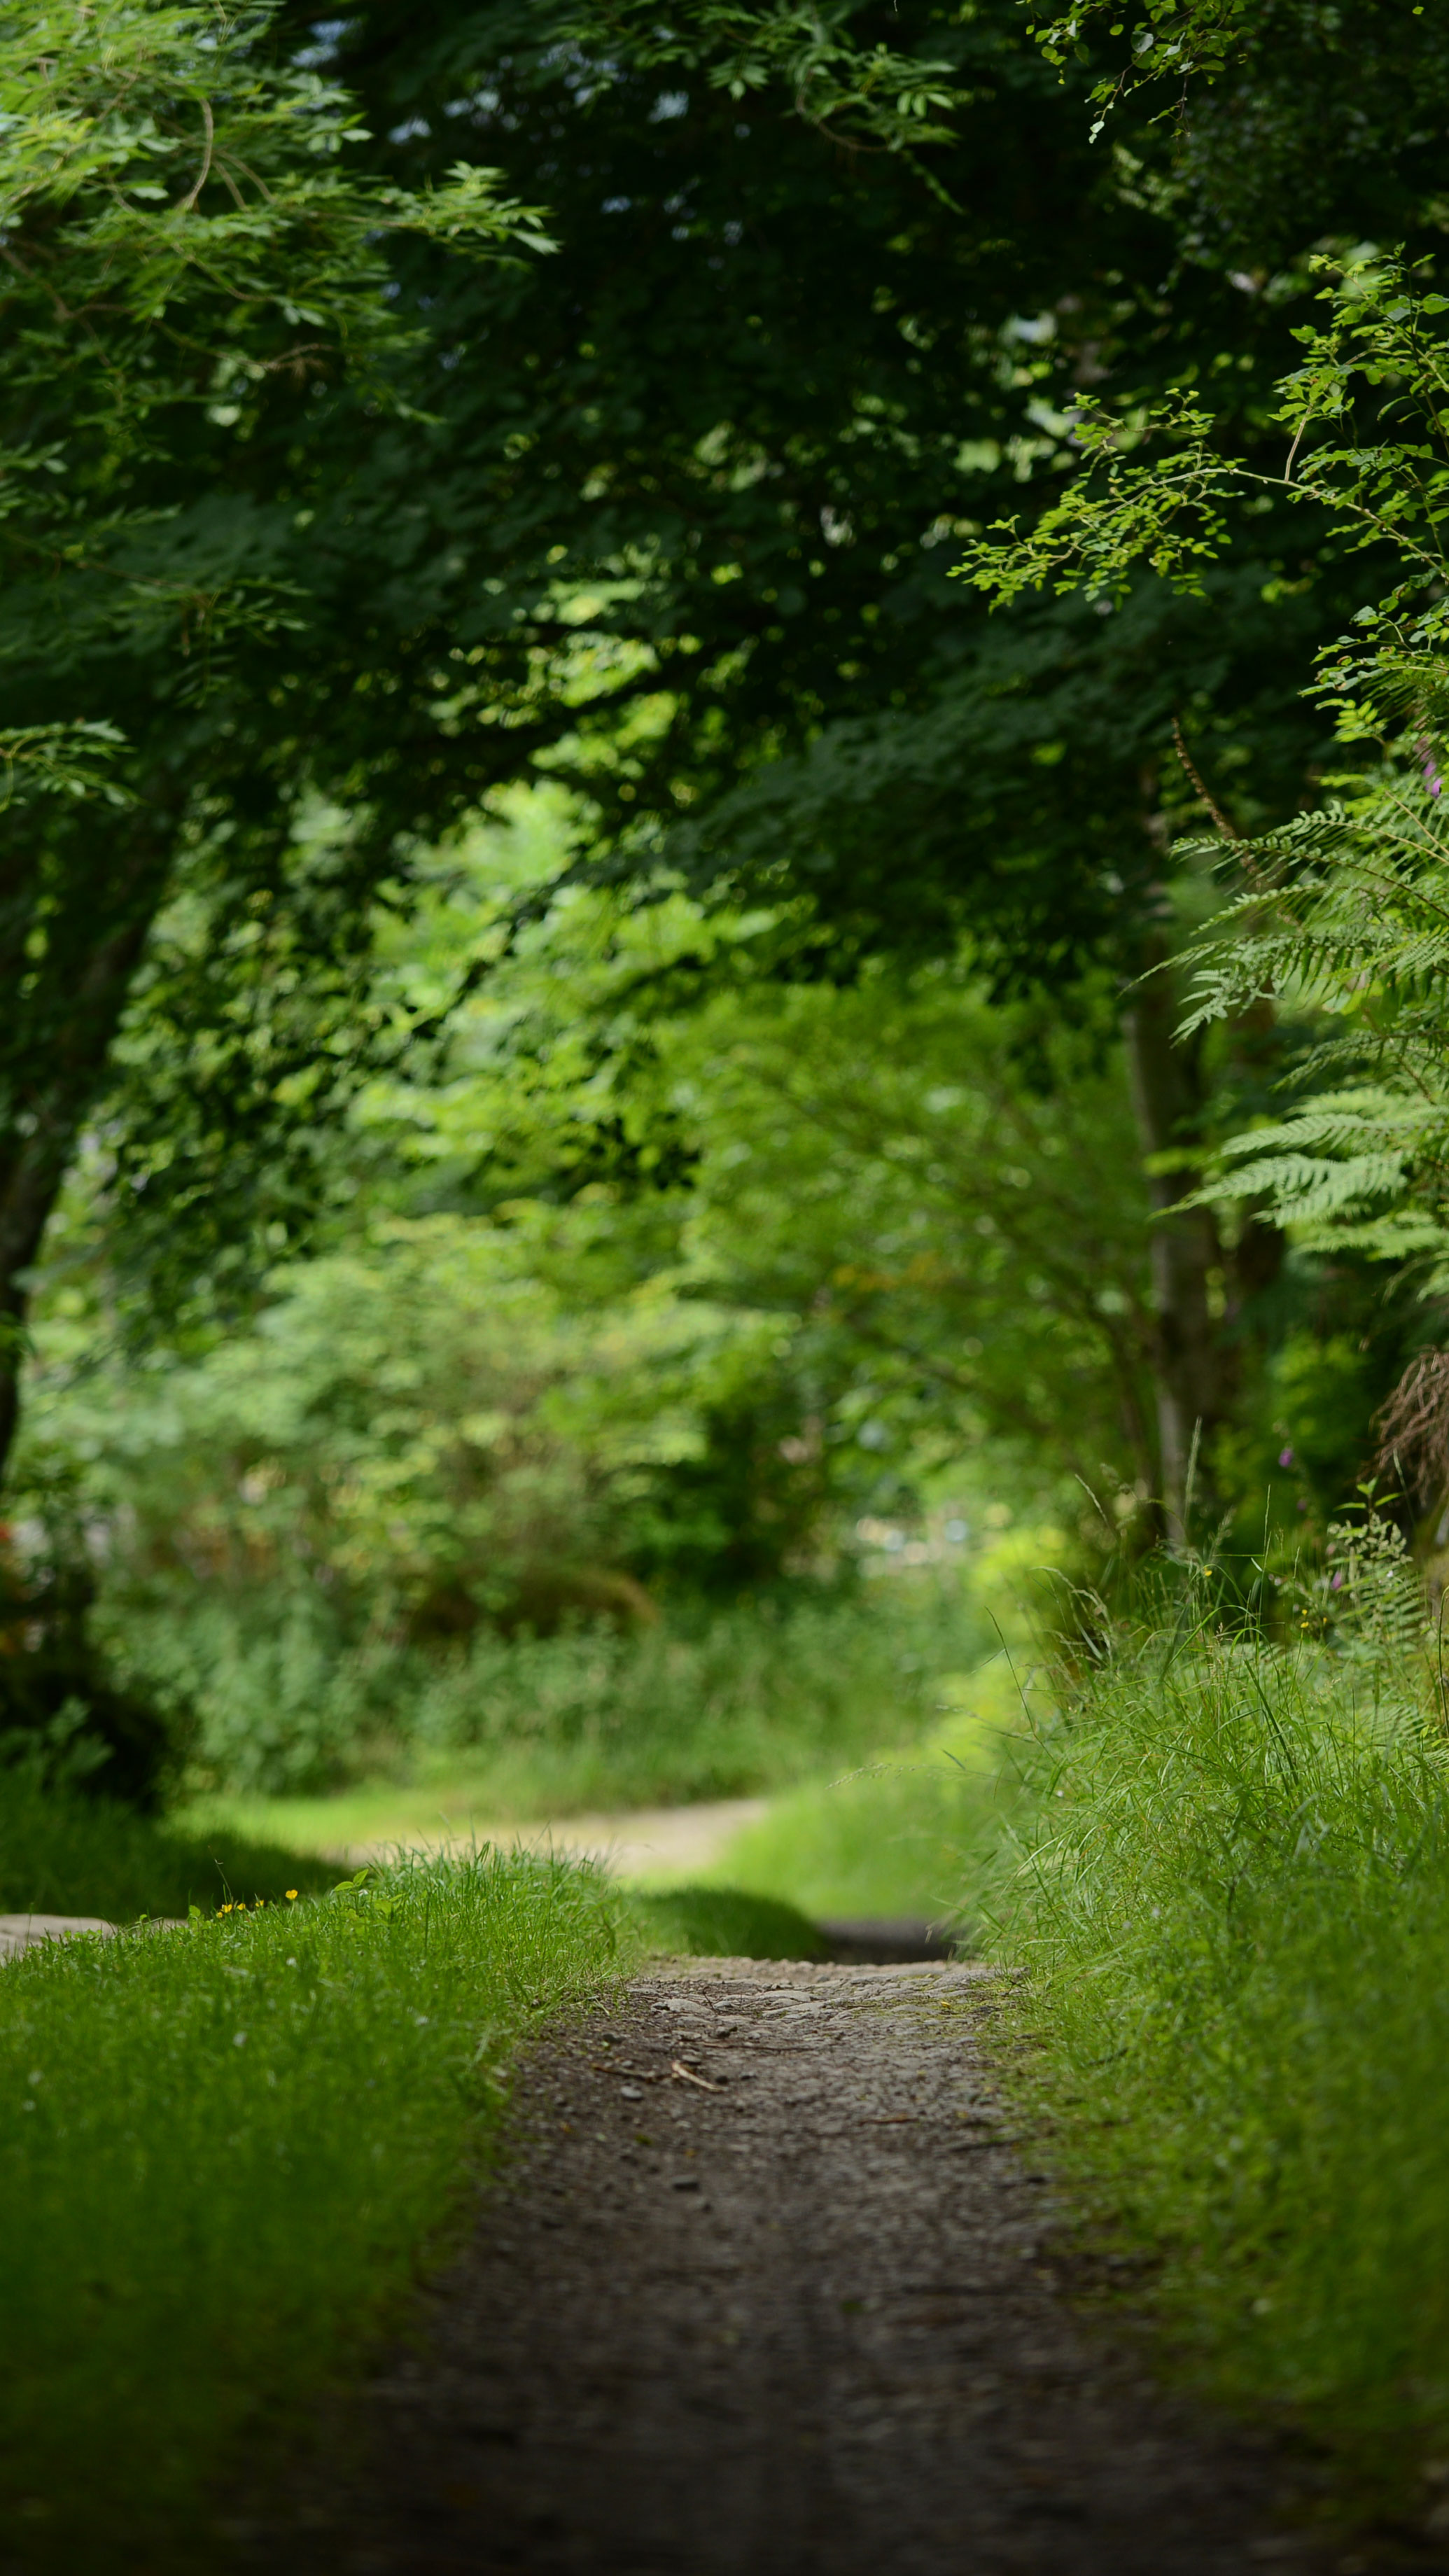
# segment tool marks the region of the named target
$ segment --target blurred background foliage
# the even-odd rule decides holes
[[[578,813],[562,789],[537,788],[437,850],[418,905],[380,927],[379,1008],[416,1027],[471,983],[436,1038],[360,1089],[346,1120],[315,1135],[324,1214],[309,1253],[279,1260],[240,1314],[194,1302],[183,1329],[157,1338],[105,1125],[90,1134],[49,1235],[11,1495],[10,1560],[22,1582],[99,1592],[87,1629],[119,1683],[166,1713],[176,1760],[192,1788],[314,1794],[374,1771],[485,1760],[497,1801],[521,1809],[742,1793],[914,1738],[931,1705],[917,1676],[958,1670],[992,1649],[978,1560],[1007,1525],[1053,1530],[1038,1559],[1094,1581],[1141,1554],[1157,1532],[1148,1207],[1108,985],[1087,981],[1062,1005],[991,1000],[964,955],[912,966],[881,959],[845,986],[760,972],[761,917],[702,912],[680,889],[645,907],[556,879]],[[1288,1550],[1321,1526],[1356,1474],[1403,1335],[1354,1266],[1289,1258],[1248,1354],[1251,1402],[1219,1437],[1215,1468],[1252,1548],[1266,1512]],[[319,844],[346,819],[319,811],[305,826]],[[139,1055],[152,1043],[143,1006],[126,1042]]]
[[[169,1700],[199,1776],[245,1788],[318,1787],[411,1738],[454,1747],[565,1724],[558,1707],[620,1691],[655,1709],[671,1653],[686,1664],[672,1695],[715,1701],[726,1662],[725,1717],[755,1715],[732,1756],[719,1744],[641,1790],[752,1787],[768,1774],[770,1686],[738,1628],[743,1599],[796,1641],[796,1696],[838,1699],[833,1663],[867,1701],[866,1566],[917,1574],[954,1596],[980,1513],[1078,1512],[1082,1476],[1130,1513],[1147,1484],[1140,1434],[1141,1209],[1124,1137],[1105,1164],[1121,1184],[1104,1202],[1091,1159],[1120,1120],[1105,1013],[1056,1029],[1028,1010],[992,1011],[962,968],[878,974],[851,990],[752,981],[746,924],[710,924],[680,895],[641,914],[582,891],[554,903],[454,1017],[427,1077],[376,1081],[326,1143],[328,1216],[313,1252],[267,1277],[245,1322],[196,1319],[182,1343],[147,1341],[126,1266],[113,1260],[115,1179],[96,1135],[52,1230],[13,1489],[12,1553],[33,1568],[88,1562],[104,1594],[93,1623],[117,1668]],[[556,866],[563,800],[544,792],[441,855],[428,901],[389,933],[388,977],[409,1012],[497,947],[516,894]],[[879,1712],[842,1728],[857,1750],[880,1728],[910,1731],[898,1691],[874,1676]],[[713,951],[718,990],[694,994],[701,944]],[[984,1444],[991,1472],[961,1467]]]

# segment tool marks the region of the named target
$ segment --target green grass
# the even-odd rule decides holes
[[[775,1898],[814,1916],[943,1919],[954,1916],[960,1905],[963,1851],[975,1828],[974,1799],[942,1758],[923,1756],[793,1792],[773,1802],[767,1813],[733,1838],[717,1864],[721,1881],[764,1898]]]
[[[1405,1646],[1279,1649],[1205,1630],[1183,1646],[1161,1634],[1130,1642],[1042,1733],[1037,1755],[1038,1820],[1029,1854],[1002,1888],[1004,1946],[1030,1970],[1022,2008],[1041,2105],[1056,2123],[1058,2161],[1112,2226],[1160,2258],[1158,2296],[1186,2368],[1257,2415],[1277,2407],[1342,2446],[1358,2475],[1394,2486],[1417,2454],[1449,2443],[1449,1747],[1416,1690],[1419,1657]]]
[[[710,1876],[735,1887],[792,1904],[813,1917],[909,1918],[970,1923],[973,1888],[1012,1811],[1016,1780],[1008,1747],[1021,1716],[1009,1665],[997,1659],[950,1685],[954,1705],[944,1723],[912,1752],[804,1786],[773,1801],[767,1813],[733,1837]]]
[[[31,1953],[0,1971],[0,2298],[8,2364],[0,2379],[0,2565],[56,2574],[155,2576],[210,2552],[208,2488],[288,2425],[331,2374],[352,2367],[398,2306],[422,2256],[444,2249],[463,2180],[485,2154],[506,2098],[508,2061],[521,2036],[595,1988],[635,1946],[617,1903],[588,1872],[489,1854],[379,1873],[374,1889],[111,1940],[95,1938]]]
[[[451,1839],[488,1838],[489,1829],[512,1820],[507,1802],[494,1795],[490,1774],[475,1762],[447,1758],[410,1763],[410,1778],[386,1776],[345,1786],[330,1794],[283,1796],[213,1792],[187,1802],[175,1820],[193,1835],[232,1834],[337,1858],[355,1849],[378,1850],[395,1844],[432,1847]]]
[[[660,1893],[631,1892],[626,1902],[647,1950],[675,1954],[787,1960],[823,1959],[827,1954],[825,1942],[815,1925],[794,1906],[727,1887],[686,1886]]]
[[[0,1769],[0,1912],[74,1913],[127,1923],[142,1915],[185,1918],[193,1904],[212,1911],[228,1898],[282,1900],[288,1886],[304,1894],[329,1888],[338,1875],[335,1867],[270,1844],[256,1843],[225,1827],[202,1835],[168,1822],[153,1822],[113,1803],[43,1791],[19,1771]]]

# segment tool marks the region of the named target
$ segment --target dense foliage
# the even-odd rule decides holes
[[[217,1777],[320,1780],[409,1736],[499,1742],[498,1640],[849,1587],[887,1529],[903,1548],[1004,1513],[1051,1513],[1079,1569],[1171,1539],[1320,1529],[1374,1446],[1373,1414],[1428,1327],[1415,1316],[1415,1235],[1365,1232],[1363,1189],[1411,1166],[1389,1131],[1421,1069],[1293,1127],[1302,1189],[1254,1147],[1282,1119],[1277,1085],[1320,1064],[1325,1003],[1381,1052],[1413,974],[1433,962],[1410,898],[1370,910],[1368,950],[1340,938],[1335,984],[1310,961],[1319,882],[1362,932],[1365,884],[1332,873],[1359,824],[1304,823],[1347,685],[1310,671],[1359,610],[1356,669],[1407,597],[1371,506],[1402,541],[1412,435],[1322,425],[1359,380],[1435,366],[1433,296],[1360,259],[1325,325],[1310,242],[1389,223],[1425,251],[1437,236],[1427,162],[1393,84],[1410,62],[1424,98],[1445,78],[1433,30],[1364,10],[1372,131],[1309,184],[1293,62],[1339,118],[1349,77],[1341,36],[1205,10],[1184,23],[1210,76],[1175,129],[1144,121],[1129,81],[1114,150],[1093,148],[1056,31],[1037,39],[1007,7],[522,14],[499,0],[420,25],[381,0],[342,21],[293,10],[234,29],[223,116],[209,20],[155,9],[97,29],[152,123],[73,116],[89,156],[45,256],[84,266],[119,226],[138,283],[97,406],[33,509],[101,511],[58,573],[72,656],[36,664],[50,762],[105,751],[117,804],[54,793],[23,805],[86,937],[106,903],[62,865],[155,809],[137,761],[180,762],[186,785],[83,1078],[38,1020],[24,1062],[76,1076],[65,1118],[16,1095],[22,1163],[47,1139],[14,1312],[41,1287],[33,1421],[14,1479],[14,1599],[61,1676],[36,1699],[53,1767],[98,1680],[89,1626]],[[52,896],[31,999],[88,993]],[[1396,720],[1408,762],[1422,758],[1426,629],[1400,670]],[[1228,95],[1257,102],[1265,171],[1238,203]],[[995,613],[949,573],[961,538],[1010,512],[1012,539],[975,541]],[[1387,794],[1361,691],[1351,800]],[[38,401],[57,355],[17,305]],[[1204,803],[1231,842],[1236,891],[1200,838]],[[224,525],[226,581],[181,581]],[[1184,1030],[1185,979],[1205,959],[1214,993]],[[1177,443],[1163,475],[1139,443],[1159,421]]]
[[[375,895],[394,865],[389,847],[354,832],[319,867],[293,833],[331,703],[361,705],[391,652],[375,628],[363,654],[336,548],[317,559],[308,533],[354,424],[404,412],[419,337],[386,299],[388,237],[411,227],[452,256],[535,235],[527,219],[469,172],[422,199],[352,173],[360,125],[350,101],[315,72],[270,62],[265,14],[234,21],[217,9],[113,3],[0,32],[0,218],[5,225],[3,507],[7,843],[0,951],[8,998],[0,1049],[0,1459],[10,1442],[29,1271],[81,1132],[110,1083],[116,1039],[140,981],[150,1035],[130,1048],[134,1116],[110,1135],[129,1195],[209,1204],[203,1237],[252,1236],[261,1211],[244,1209],[244,1144],[296,1131],[345,1077]],[[337,743],[360,813],[370,780],[355,717],[351,751]],[[300,697],[284,666],[306,635],[307,688]]]
[[[1277,1013],[1317,1014],[1318,1033],[1293,1073],[1298,1100],[1276,1123],[1261,1116],[1225,1141],[1218,1174],[1201,1189],[1197,1205],[1266,1206],[1306,1249],[1351,1250],[1417,1274],[1422,1295],[1442,1300],[1444,1067],[1449,1037],[1441,987],[1446,940],[1440,898],[1443,688],[1445,299],[1392,255],[1363,254],[1344,264],[1320,259],[1328,317],[1298,327],[1303,359],[1281,387],[1277,415],[1287,452],[1272,478],[1220,449],[1214,417],[1185,395],[1128,425],[1103,408],[1079,424],[1084,470],[1025,540],[1012,529],[978,543],[966,565],[972,580],[1002,600],[1047,581],[1100,596],[1125,593],[1139,560],[1181,589],[1200,590],[1204,569],[1227,545],[1224,497],[1270,482],[1329,521],[1350,560],[1369,558],[1375,595],[1319,660],[1311,691],[1336,716],[1339,739],[1361,765],[1332,806],[1299,815],[1275,832],[1243,838],[1219,815],[1234,885],[1224,914],[1188,953],[1198,972],[1188,1034],[1210,1022],[1264,1022]],[[1439,1506],[1438,1485],[1417,1499]]]
[[[1212,1437],[1238,1413],[1271,1323],[1283,1243],[1245,1204],[1241,1224],[1165,1215],[1197,1158],[1275,1071],[1276,1043],[1176,1048],[1171,958],[1204,893],[1171,845],[1196,796],[1173,745],[1228,792],[1241,829],[1285,822],[1329,751],[1332,729],[1299,692],[1313,653],[1366,597],[1324,522],[1259,489],[1230,511],[1231,543],[1198,600],[1142,579],[1118,608],[1066,598],[992,621],[946,580],[954,539],[1009,509],[1031,526],[1077,461],[1074,420],[1092,390],[1125,415],[1182,383],[1207,393],[1221,431],[1266,465],[1276,452],[1271,417],[1315,243],[1374,235],[1437,240],[1432,121],[1447,78],[1438,31],[1368,7],[1328,33],[1291,10],[1240,29],[1231,102],[1202,91],[1181,138],[1139,118],[1109,157],[1014,8],[839,6],[819,25],[831,44],[883,45],[944,88],[919,151],[825,150],[818,124],[739,84],[740,43],[751,26],[796,41],[796,12],[709,11],[676,25],[610,12],[605,28],[497,1],[452,15],[430,45],[388,4],[338,22],[335,53],[389,138],[383,166],[414,179],[462,149],[547,179],[562,249],[521,277],[457,279],[436,458],[474,503],[473,572],[480,784],[546,765],[589,799],[579,864],[649,892],[673,872],[709,902],[759,902],[758,952],[776,971],[848,975],[865,954],[950,954],[963,939],[996,985],[1073,986],[1087,967],[1125,984],[1156,968],[1122,1016],[1131,1097],[1156,1209],[1153,1485],[1179,1523],[1195,1421]],[[429,298],[436,283],[424,248],[407,282]]]

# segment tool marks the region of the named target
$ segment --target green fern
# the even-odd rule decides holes
[[[1231,1016],[1263,1000],[1324,1016],[1329,1028],[1296,1080],[1308,1090],[1284,1116],[1229,1139],[1194,1203],[1222,1204],[1251,1196],[1311,1247],[1352,1247],[1383,1259],[1429,1261],[1431,1285],[1449,1275],[1449,822],[1431,777],[1416,777],[1389,761],[1366,790],[1236,850],[1251,883],[1190,954],[1194,993],[1186,1029]]]

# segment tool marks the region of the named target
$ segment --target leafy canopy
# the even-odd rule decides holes
[[[145,653],[177,645],[197,662],[192,691],[205,690],[211,654],[238,621],[264,633],[295,612],[289,584],[208,559],[203,545],[164,569],[144,561],[148,542],[176,508],[135,499],[137,470],[172,464],[205,423],[213,453],[252,433],[271,384],[308,388],[349,375],[377,402],[397,400],[388,367],[410,334],[386,299],[388,235],[406,229],[451,246],[548,248],[533,212],[495,196],[489,173],[463,165],[422,196],[348,172],[343,156],[366,138],[356,107],[335,83],[267,56],[268,13],[102,0],[0,30],[0,221],[5,241],[6,413],[0,455],[0,537],[14,581],[41,576],[54,657],[63,670],[97,647]],[[115,738],[94,715],[13,730],[4,738],[13,786],[88,793]]]

